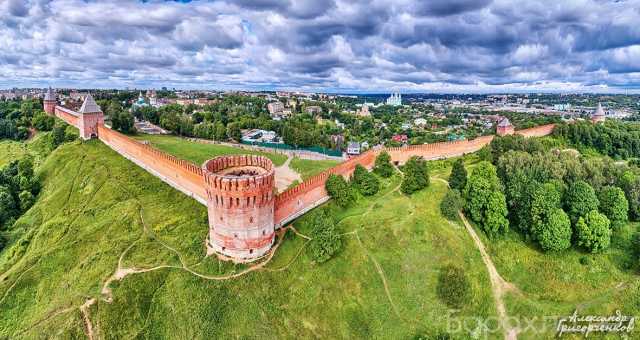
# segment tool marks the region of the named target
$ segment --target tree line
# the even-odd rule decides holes
[[[640,220],[640,169],[636,166],[615,162],[608,157],[586,158],[570,151],[562,151],[544,146],[545,142],[535,139],[525,139],[520,136],[495,137],[488,149],[491,161],[483,161],[473,168],[469,177],[461,160],[454,165],[450,178],[451,188],[462,193],[463,207],[468,216],[482,228],[489,236],[494,237],[504,234],[510,226],[537,244],[543,251],[558,251],[566,249],[573,245],[591,252],[599,252],[609,247],[612,233],[629,220]]]

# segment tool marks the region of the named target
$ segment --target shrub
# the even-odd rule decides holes
[[[583,217],[579,218],[576,224],[576,234],[578,245],[584,247],[591,252],[595,253],[603,250],[609,247],[611,236],[610,222],[606,216],[593,209]]]
[[[362,166],[358,164],[355,168],[353,175],[352,183],[360,192],[362,194],[366,196],[370,196],[376,194],[379,190],[379,181],[377,177],[373,174],[368,171]]]
[[[388,177],[392,176],[395,170],[391,163],[391,158],[389,154],[385,151],[383,151],[377,156],[375,161],[374,172],[380,176],[384,178],[388,178]]]
[[[600,191],[599,198],[599,209],[604,215],[608,217],[612,224],[616,225],[628,221],[629,204],[622,189],[612,186],[606,186]]]
[[[351,189],[349,185],[344,179],[343,177],[339,175],[331,174],[327,180],[325,184],[325,188],[327,192],[330,196],[340,207],[345,207],[349,205],[354,199]]]
[[[587,256],[582,256],[579,260],[580,264],[586,266],[590,266],[592,262],[591,258]]]
[[[449,184],[451,188],[461,191],[465,188],[467,180],[467,172],[465,168],[464,163],[462,159],[458,159],[454,164],[449,178]]]
[[[32,123],[35,128],[40,131],[51,131],[51,130],[55,124],[55,118],[46,114],[47,113],[41,112],[40,112],[32,118]]]
[[[454,220],[458,218],[458,213],[463,207],[464,203],[461,195],[459,191],[455,189],[450,189],[447,193],[441,202],[440,207],[441,212],[443,216],[450,220]]]
[[[19,195],[20,207],[21,211],[25,212],[26,211],[35,203],[35,199],[32,193],[28,191],[22,191]]]
[[[426,161],[421,157],[414,156],[409,159],[403,168],[404,177],[400,188],[403,193],[409,195],[425,188],[429,185],[429,173]]]
[[[463,269],[457,266],[449,265],[441,269],[439,276],[437,287],[437,293],[440,299],[451,308],[463,308],[471,298],[471,287],[468,279]]]
[[[66,126],[63,124],[58,124],[53,128],[52,133],[52,146],[55,148],[65,142],[65,132]]]
[[[323,210],[321,210],[314,213],[311,217],[311,228],[309,248],[311,256],[316,262],[321,263],[325,262],[332,258],[342,247],[342,239],[335,226],[335,222],[332,217]]]

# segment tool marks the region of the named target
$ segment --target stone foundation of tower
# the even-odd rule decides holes
[[[209,222],[209,237],[207,242],[209,249],[221,255],[232,258],[237,261],[249,261],[254,260],[266,254],[271,248],[275,240],[274,217],[274,195],[275,173],[273,163],[266,157],[251,155],[217,157],[208,161],[203,165]]]

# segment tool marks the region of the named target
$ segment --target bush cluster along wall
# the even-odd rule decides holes
[[[192,163],[177,158],[119,133],[101,124],[98,128],[98,138],[117,152],[129,159],[177,189],[206,205],[207,199],[207,186],[214,187],[223,183],[213,183],[221,178],[209,174],[205,175],[202,168]],[[325,189],[325,183],[331,173],[347,177],[353,173],[355,166],[359,164],[369,169],[373,167],[376,157],[383,149],[371,149],[371,150],[312,177],[300,184],[281,193],[275,197],[275,227],[280,227],[327,200],[328,196]],[[386,149],[393,161],[402,164],[413,156],[421,156],[429,160],[453,157],[475,152],[491,142],[494,136],[484,136],[472,140],[416,145]],[[535,137],[549,135],[553,130],[555,124],[550,124],[514,132],[527,137]],[[78,113],[56,105],[55,115],[72,125],[78,127]],[[211,173],[230,165],[210,162],[204,165]],[[251,183],[236,182],[239,191],[252,191]],[[257,156],[249,156],[245,159],[248,164],[255,161],[257,165],[265,167]],[[243,194],[239,194],[238,198],[246,199],[248,192]],[[220,162],[231,158],[221,158]],[[264,185],[255,185],[256,189]]]

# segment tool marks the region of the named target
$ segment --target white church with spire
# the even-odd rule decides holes
[[[386,99],[386,103],[387,105],[396,106],[401,106],[402,104],[401,94],[399,93],[392,93],[390,97]]]

